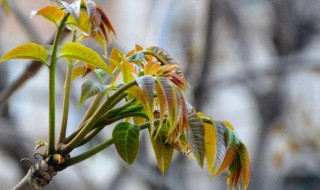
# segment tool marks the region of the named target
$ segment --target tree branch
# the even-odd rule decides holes
[[[31,175],[31,169],[29,169],[27,173],[23,179],[14,187],[13,186],[12,190],[33,190],[33,188],[32,188],[30,183]]]
[[[42,189],[50,183],[53,178],[57,173],[58,169],[58,163],[55,157],[51,156],[50,157],[44,160],[42,160],[38,162],[34,165],[32,165],[25,176],[12,190],[25,190]]]

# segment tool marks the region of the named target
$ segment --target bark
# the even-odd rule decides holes
[[[53,158],[49,156],[49,158],[40,161],[34,165],[31,166],[26,175],[16,186],[11,189],[13,190],[25,190],[42,189],[48,185],[56,174],[57,174],[58,169],[57,164]]]
[[[27,173],[23,179],[14,187],[13,186],[12,190],[33,190],[33,188],[32,188],[30,183],[31,175],[31,169],[29,169]]]

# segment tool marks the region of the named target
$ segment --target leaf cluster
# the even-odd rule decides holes
[[[55,66],[55,62],[60,59],[65,59],[68,64],[68,68],[65,93],[64,119],[67,120],[68,112],[68,93],[71,82],[79,77],[85,78],[90,73],[95,75],[97,80],[89,80],[84,82],[81,88],[80,106],[90,98],[94,97],[86,113],[75,131],[66,137],[67,122],[61,124],[59,141],[55,145],[50,142],[39,141],[36,148],[45,147],[44,157],[50,154],[59,154],[61,168],[65,168],[78,163],[92,156],[113,143],[119,155],[127,164],[133,164],[139,151],[139,136],[141,130],[148,129],[150,139],[160,171],[164,174],[168,169],[172,160],[174,149],[189,158],[195,157],[201,169],[205,163],[211,176],[215,177],[228,168],[227,182],[230,189],[234,189],[237,185],[242,185],[242,189],[246,189],[249,183],[250,175],[250,158],[246,147],[240,140],[231,124],[226,121],[216,121],[204,114],[196,111],[186,100],[185,94],[189,87],[178,62],[170,53],[163,49],[155,46],[144,48],[138,45],[128,53],[124,54],[117,49],[113,49],[109,56],[100,54],[80,43],[87,38],[93,38],[101,46],[105,53],[111,37],[115,32],[107,16],[97,4],[91,0],[82,1],[78,0],[69,2],[56,0],[54,4],[32,12],[32,15],[40,15],[57,26],[59,32],[64,27],[68,27],[73,34],[73,42],[68,42],[60,46],[58,41],[52,46],[29,43],[18,46],[5,54],[0,59],[0,63],[12,59],[30,59],[39,61],[47,65],[50,74]],[[112,138],[79,155],[70,157],[70,153],[75,149],[85,144],[95,137],[102,130],[112,124],[116,124],[112,134]],[[55,148],[50,153],[50,147]],[[53,135],[49,132],[49,137]],[[51,61],[47,61],[51,57]],[[53,108],[50,112],[54,112]]]

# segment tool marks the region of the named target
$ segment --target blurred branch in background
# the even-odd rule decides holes
[[[204,50],[202,63],[200,71],[202,73],[199,75],[197,87],[196,85],[194,89],[195,104],[195,108],[199,110],[203,110],[203,105],[205,101],[207,95],[207,91],[205,87],[209,79],[209,75],[213,64],[214,64],[215,60],[215,46],[216,44],[214,38],[215,26],[217,19],[218,10],[220,9],[219,4],[219,0],[209,0],[208,2],[206,14],[207,14],[206,23],[206,27],[204,41],[205,41],[203,50]]]
[[[42,63],[36,61],[32,61],[26,68],[18,78],[3,90],[0,93],[0,109],[2,109],[2,106],[5,105],[9,98],[31,78],[42,68],[43,64],[40,64]],[[17,19],[19,23],[24,29],[24,30],[30,38],[30,42],[31,41],[42,44],[41,36],[35,28],[28,18],[30,18],[22,14],[21,11],[14,0],[9,2],[11,3],[10,4],[11,10]],[[64,30],[61,37],[62,39],[66,37],[69,33],[67,30]],[[46,43],[47,44],[52,44],[53,42],[54,36]]]

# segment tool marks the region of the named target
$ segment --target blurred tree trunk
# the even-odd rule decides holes
[[[209,0],[208,2],[206,14],[207,14],[206,19],[206,28],[204,40],[205,41],[203,51],[204,49],[204,53],[201,68],[201,73],[199,78],[197,82],[198,82],[197,86],[195,86],[194,91],[194,105],[197,110],[203,110],[204,104],[208,94],[207,88],[206,90],[205,87],[207,84],[209,79],[209,75],[211,71],[212,65],[214,64],[215,60],[215,55],[214,57],[215,49],[214,37],[216,18],[217,20],[217,4],[220,0]]]
[[[258,135],[259,142],[257,144],[254,157],[251,184],[249,189],[255,190],[264,187],[266,177],[264,175],[265,151],[267,147],[267,142],[271,127],[277,122],[283,122],[284,105],[285,95],[283,84],[287,76],[285,72],[279,72],[273,83],[274,87],[269,92],[262,94],[256,93],[257,100],[262,121],[261,129]],[[289,56],[302,50],[306,45],[308,41],[306,37],[311,35],[314,30],[310,21],[302,19],[298,13],[295,1],[287,0],[274,0],[271,2],[275,15],[275,19],[273,34],[273,41],[279,57]],[[287,63],[277,65],[277,70],[284,71]]]

